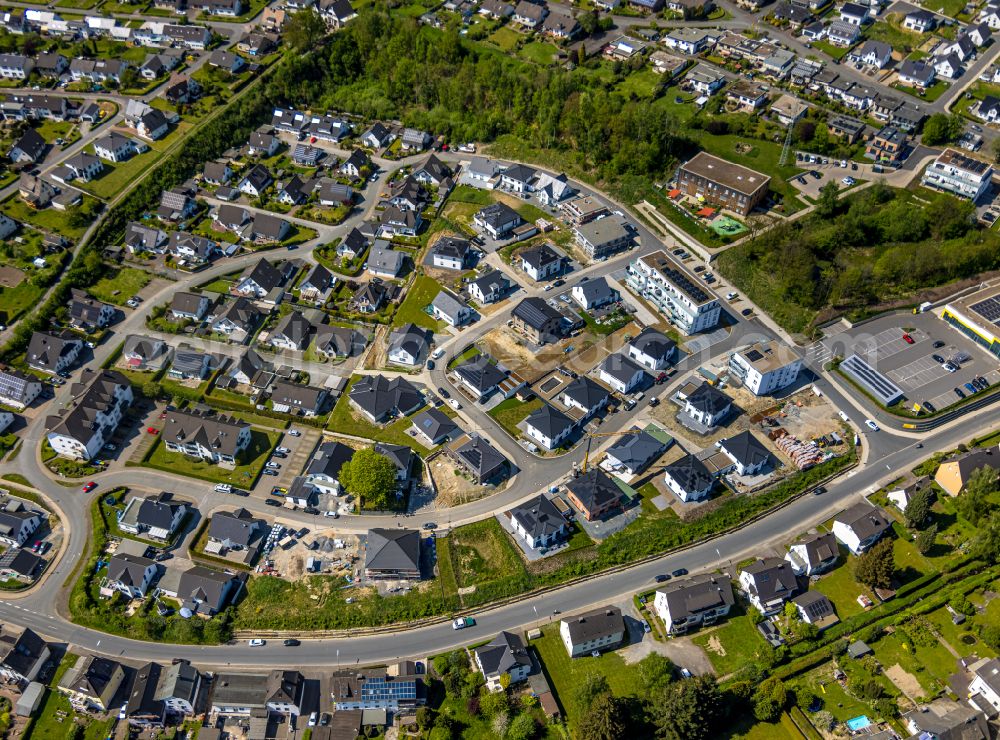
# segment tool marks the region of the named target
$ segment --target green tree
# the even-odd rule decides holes
[[[586,709],[579,714],[578,727],[587,729],[584,736],[591,740],[618,740],[625,736],[627,721],[622,701],[608,691],[597,695]]]
[[[960,516],[961,516],[974,526],[978,526],[985,516],[989,513],[991,506],[989,497],[998,490],[998,473],[996,469],[986,466],[973,471],[963,492],[956,498],[956,507]]]
[[[970,554],[977,558],[994,563],[1000,561],[1000,513],[993,513],[985,522],[980,524],[970,547]]]
[[[754,716],[761,722],[771,722],[777,719],[787,703],[788,697],[787,691],[782,681],[776,677],[771,677],[763,681],[754,693],[753,700]]]
[[[290,16],[285,25],[284,38],[287,44],[295,51],[300,53],[314,49],[327,33],[326,23],[317,11],[311,7]]]
[[[904,511],[904,515],[906,526],[912,529],[918,529],[924,526],[930,513],[933,502],[933,493],[932,489],[929,485],[917,489],[906,506]]]
[[[531,714],[525,712],[518,715],[512,720],[505,736],[505,740],[531,740],[535,735],[537,731],[537,726],[535,721]]]
[[[925,554],[929,553],[935,544],[937,532],[937,524],[932,524],[918,533],[914,541],[917,549],[921,554]]]
[[[510,708],[510,704],[507,694],[502,691],[497,692],[488,692],[480,698],[480,703],[479,705],[481,713],[488,718],[492,718],[502,713],[507,713]]]
[[[638,663],[637,667],[639,676],[647,692],[671,682],[675,669],[674,663],[661,654],[653,652],[649,654]]]
[[[924,125],[922,140],[925,145],[934,146],[948,143],[953,141],[961,134],[963,127],[963,119],[957,115],[950,115],[943,113],[936,113],[929,117]]]
[[[651,693],[649,704],[652,721],[656,729],[656,736],[665,740],[704,740],[715,737],[726,714],[721,694],[714,677],[705,675],[670,683]]]
[[[1000,161],[1000,138],[992,140],[991,147],[992,153],[995,161]]]
[[[376,452],[373,448],[364,448],[355,452],[350,461],[343,465],[340,472],[340,481],[347,491],[360,497],[365,506],[376,509],[387,509],[392,506],[396,484],[396,468],[389,458]]]
[[[822,187],[816,205],[816,212],[820,217],[825,218],[833,216],[838,210],[838,203],[839,187],[837,183],[831,180]]]
[[[598,29],[599,20],[597,14],[592,11],[583,11],[577,16],[577,20],[583,32],[588,35],[594,34]]]
[[[895,572],[893,541],[886,536],[860,556],[855,563],[855,577],[857,581],[872,588],[889,588]]]
[[[574,698],[579,705],[583,707],[587,707],[591,705],[597,697],[603,694],[612,693],[607,679],[605,675],[597,672],[588,672],[583,678],[576,690]]]

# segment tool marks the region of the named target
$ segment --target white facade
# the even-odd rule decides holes
[[[623,638],[624,631],[602,635],[590,640],[574,643],[570,635],[569,624],[565,619],[560,624],[560,636],[568,654],[573,658],[589,654],[596,650],[600,651],[619,644]]]
[[[730,357],[729,368],[737,377],[741,378],[744,386],[757,396],[769,395],[795,382],[802,368],[802,359],[776,341],[765,343],[758,343],[734,352]]]
[[[628,267],[627,284],[642,297],[650,301],[661,311],[670,317],[682,333],[689,335],[715,328],[722,312],[718,299],[700,286],[696,286],[680,272],[662,251],[634,260]]]
[[[979,199],[990,186],[994,168],[984,162],[969,157],[949,148],[937,158],[926,170],[920,184],[975,201]]]
[[[637,370],[627,379],[620,379],[611,374],[602,367],[599,376],[600,380],[608,384],[611,388],[620,393],[628,393],[641,383],[645,374],[641,369]]]

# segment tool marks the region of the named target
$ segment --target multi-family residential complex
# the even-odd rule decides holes
[[[681,332],[688,335],[712,329],[719,321],[721,310],[718,298],[699,286],[660,250],[634,260],[628,267],[627,284],[641,296],[649,301],[671,318]]]
[[[133,400],[132,386],[126,377],[114,371],[105,370],[97,373],[86,369],[80,384],[73,385],[74,403],[65,405],[62,415],[49,417],[46,424],[49,430],[47,438],[53,449],[57,454],[76,459],[92,460],[110,438],[121,421],[124,412]]]
[[[709,202],[717,204],[744,216],[748,214],[763,203],[767,196],[770,177],[747,168],[724,160],[704,152],[701,152],[677,169],[677,186],[689,195],[702,197]]]
[[[975,202],[989,189],[994,169],[986,162],[969,157],[949,147],[926,168],[921,180],[922,185],[944,191],[960,197],[967,198]]]
[[[741,380],[744,386],[753,393],[758,396],[771,394],[795,382],[802,367],[802,360],[793,351],[776,340],[765,342],[758,342],[733,352],[729,359],[729,368],[731,373]]]

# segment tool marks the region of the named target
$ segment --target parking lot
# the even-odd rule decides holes
[[[821,364],[834,356],[846,357],[855,353],[901,388],[908,403],[927,403],[936,410],[944,409],[976,391],[971,390],[965,385],[977,377],[984,377],[991,385],[1000,382],[1000,373],[995,358],[931,313],[914,315],[898,314],[881,318],[853,329],[848,329],[828,337],[810,348],[813,357]],[[953,372],[945,367],[947,362],[957,369]],[[906,341],[904,333],[912,339],[912,344]]]
[[[278,445],[290,450],[286,458],[272,457],[268,458],[280,466],[275,471],[277,475],[262,474],[259,479],[253,491],[254,495],[269,496],[273,486],[290,487],[295,476],[300,474],[308,462],[319,441],[321,434],[318,430],[310,427],[294,425],[290,428],[301,432],[301,437],[285,433]]]
[[[847,160],[836,160],[830,159],[826,165],[821,161],[813,163],[805,159],[797,160],[795,164],[807,171],[790,179],[790,183],[804,195],[814,200],[818,198],[821,190],[828,182],[835,182],[841,190],[853,186],[871,177],[871,165],[863,164]],[[845,178],[852,179],[845,182]]]

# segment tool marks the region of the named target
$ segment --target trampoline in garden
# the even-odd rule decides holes
[[[746,227],[739,222],[727,216],[722,215],[713,220],[710,224],[711,229],[721,236],[735,236],[747,231]]]

